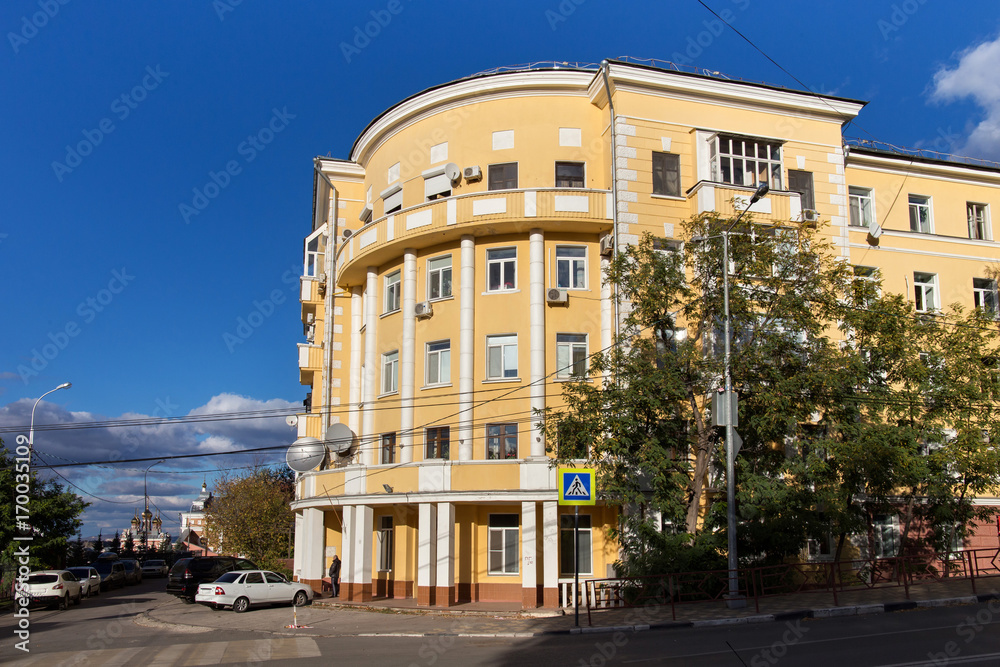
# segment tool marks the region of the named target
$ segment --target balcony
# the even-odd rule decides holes
[[[724,217],[734,217],[745,209],[756,188],[709,181],[700,181],[685,193],[692,204],[692,214],[695,215],[714,210]],[[780,222],[797,221],[801,220],[801,195],[797,192],[771,190],[768,194],[750,208],[750,213],[757,214],[758,218]]]
[[[417,205],[371,222],[360,229],[338,249],[336,262],[338,284],[356,284],[363,282],[365,267],[376,266],[399,257],[405,248],[419,248],[457,239],[466,234],[523,234],[533,228],[599,233],[610,229],[613,203],[610,191],[579,189],[531,189],[486,192],[446,198]]]

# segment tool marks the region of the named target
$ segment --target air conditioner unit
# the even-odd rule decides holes
[[[607,256],[613,253],[614,247],[614,238],[612,234],[608,234],[600,237],[600,254],[603,256]]]
[[[349,239],[353,234],[354,232],[350,229],[346,228],[342,230],[342,238],[345,240]]]
[[[306,316],[306,320],[305,320],[307,324],[311,324],[314,323],[315,319],[315,313],[307,313]]]
[[[433,310],[432,305],[429,301],[426,301],[415,304],[414,311],[416,318],[430,318],[433,314]]]
[[[818,211],[811,209],[802,209],[802,221],[806,223],[817,223],[820,217]]]
[[[546,293],[546,302],[550,304],[568,304],[568,294],[567,290],[555,288],[549,288]]]
[[[470,166],[463,169],[464,178],[468,181],[476,181],[481,180],[482,176],[481,170],[479,166]]]

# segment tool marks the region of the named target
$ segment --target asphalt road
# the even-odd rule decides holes
[[[164,592],[164,579],[155,579],[90,599],[65,611],[35,609],[30,613],[30,654],[14,648],[16,619],[8,612],[0,620],[0,663],[15,665],[140,665],[145,666],[233,664],[358,665],[450,666],[454,665],[571,666],[637,665],[728,666],[805,665],[809,667],[945,665],[1000,665],[1000,602],[862,616],[699,628],[573,635],[562,634],[531,637],[381,636],[333,636],[347,630],[296,637],[293,631],[241,630],[237,627],[281,627],[292,620],[289,607],[253,610],[239,616],[227,611],[213,612],[227,628],[190,628],[167,624],[139,625],[134,621],[146,611],[155,609],[157,618],[184,617],[190,608]],[[306,607],[301,614],[314,619],[351,612]],[[505,621],[498,619],[495,626],[502,632]]]

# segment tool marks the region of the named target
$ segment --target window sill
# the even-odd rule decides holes
[[[381,399],[385,397],[391,396],[398,395],[399,392],[398,389],[392,391],[379,394],[376,397],[376,399]]]
[[[659,199],[675,201],[686,202],[687,198],[683,196],[679,195],[666,195],[662,194],[652,193],[650,196],[654,199]]]
[[[522,378],[518,377],[516,378],[488,378],[483,380],[482,383],[520,383]]]
[[[426,384],[420,387],[421,390],[433,389],[444,388],[449,388],[453,386],[449,381],[448,383]]]
[[[553,380],[556,382],[583,382],[592,383],[593,379],[589,377],[557,377]]]
[[[388,311],[383,313],[379,315],[379,319],[381,319],[387,317],[391,315],[396,314],[401,312],[401,308],[392,311]]]
[[[427,300],[432,303],[434,303],[451,300],[455,299],[454,295],[445,296],[434,298],[428,298]]]
[[[511,294],[520,293],[521,289],[506,289],[502,290],[498,290],[488,291],[481,293],[481,296],[493,295],[502,294]]]
[[[520,572],[511,573],[503,572],[488,572],[487,576],[496,577],[520,577]]]

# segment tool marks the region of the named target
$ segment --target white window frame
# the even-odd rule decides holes
[[[325,254],[325,243],[320,243],[325,240],[325,235],[327,226],[324,224],[305,239],[304,246],[304,255],[303,276],[316,277],[324,270],[322,259]],[[317,248],[311,251],[310,247],[314,242]]]
[[[586,290],[588,281],[587,268],[587,246],[567,245],[557,245],[555,250],[556,262],[556,287],[563,289],[578,290]],[[566,281],[562,280],[561,276],[564,265],[566,269]],[[582,271],[581,280],[576,279]]]
[[[518,334],[500,334],[498,335],[487,335],[486,340],[486,380],[518,380]],[[495,358],[499,363],[499,376],[491,373],[492,362]],[[513,368],[510,367],[510,362],[513,362]]]
[[[509,292],[517,290],[517,247],[501,247],[499,248],[490,248],[486,250],[487,263],[486,279],[486,283],[487,292],[493,293],[502,292]],[[499,283],[495,288],[491,283],[491,279],[494,266],[499,266]],[[504,280],[505,268],[509,264],[513,279],[510,287],[506,286],[506,281]],[[513,251],[513,257],[504,257],[494,258],[491,256],[505,251]]]
[[[380,517],[377,535],[378,572],[390,572],[393,570],[394,560],[393,517],[390,515]]]
[[[427,299],[432,301],[449,298],[453,297],[453,286],[452,255],[447,255],[429,258],[427,261]],[[438,293],[437,297],[433,293],[436,285]],[[445,292],[445,285],[447,284],[447,294]],[[447,265],[443,264],[446,260]],[[447,274],[447,283],[445,280]]]
[[[445,385],[450,384],[450,339],[426,342],[425,353],[425,386]],[[432,378],[436,374],[436,380]]]
[[[574,529],[575,519],[573,514],[560,514],[559,539],[559,575],[564,576],[570,576],[574,574],[572,562],[574,539]],[[593,575],[593,542],[592,537],[593,523],[591,515],[580,513],[579,518],[579,555],[580,575]],[[564,559],[571,559],[564,564]],[[569,569],[564,568],[565,564]]]
[[[934,229],[932,209],[932,199],[928,196],[913,194],[908,194],[908,206],[910,225],[910,231],[919,233],[934,234]],[[922,220],[921,212],[926,212],[926,218]]]
[[[967,214],[969,234],[969,239],[980,240],[992,240],[989,210],[989,204],[974,202],[967,202]]]
[[[772,190],[782,190],[782,167],[783,147],[780,142],[766,139],[725,134],[717,134],[710,140],[710,158],[712,169],[712,181],[756,188],[760,182],[766,182]],[[744,169],[747,162],[756,165],[766,165],[767,169],[763,178],[758,167],[751,171]],[[777,148],[777,158],[772,156],[772,148]],[[741,152],[734,152],[733,147],[738,144]],[[766,148],[765,155],[759,155],[761,147]],[[727,170],[729,174],[729,180],[725,180]],[[740,167],[738,178],[736,167]],[[747,155],[749,150],[753,155]]]
[[[384,276],[384,293],[383,314],[398,312],[401,308],[401,271],[397,270]]]
[[[973,293],[974,307],[983,311],[987,314],[996,317],[1000,314],[1000,301],[998,301],[997,281],[992,279],[977,278],[973,278]],[[981,283],[977,287],[977,282]]]
[[[874,192],[872,188],[856,186],[849,186],[849,225],[855,227],[870,228],[872,224],[876,222],[875,203]]]
[[[485,452],[487,460],[508,460],[518,458],[518,431],[516,423],[492,423],[485,426],[486,439]],[[508,445],[513,438],[513,455],[509,455]],[[491,444],[496,451],[496,455],[491,455]]]
[[[556,379],[564,380],[585,378],[587,374],[588,362],[588,334],[564,333],[556,333]],[[574,357],[582,351],[582,360],[583,368],[582,373],[573,373],[576,362]]]
[[[924,272],[914,272],[913,276],[914,288],[914,303],[916,312],[926,313],[937,311],[940,307],[938,300],[939,293],[938,284],[938,278],[937,274]]]
[[[520,517],[516,514],[507,513],[503,514],[490,514],[488,521],[488,574],[494,576],[519,575],[520,551],[519,537],[520,529]],[[494,517],[504,517],[503,523],[509,523],[509,517],[514,517],[515,526],[503,525],[494,525]],[[513,556],[508,559],[508,553],[513,546]],[[500,543],[499,548],[495,548],[494,543],[498,539]],[[498,519],[497,524],[501,523]]]
[[[397,350],[382,354],[382,380],[381,387],[383,395],[390,394],[398,392],[399,368],[399,351]]]

